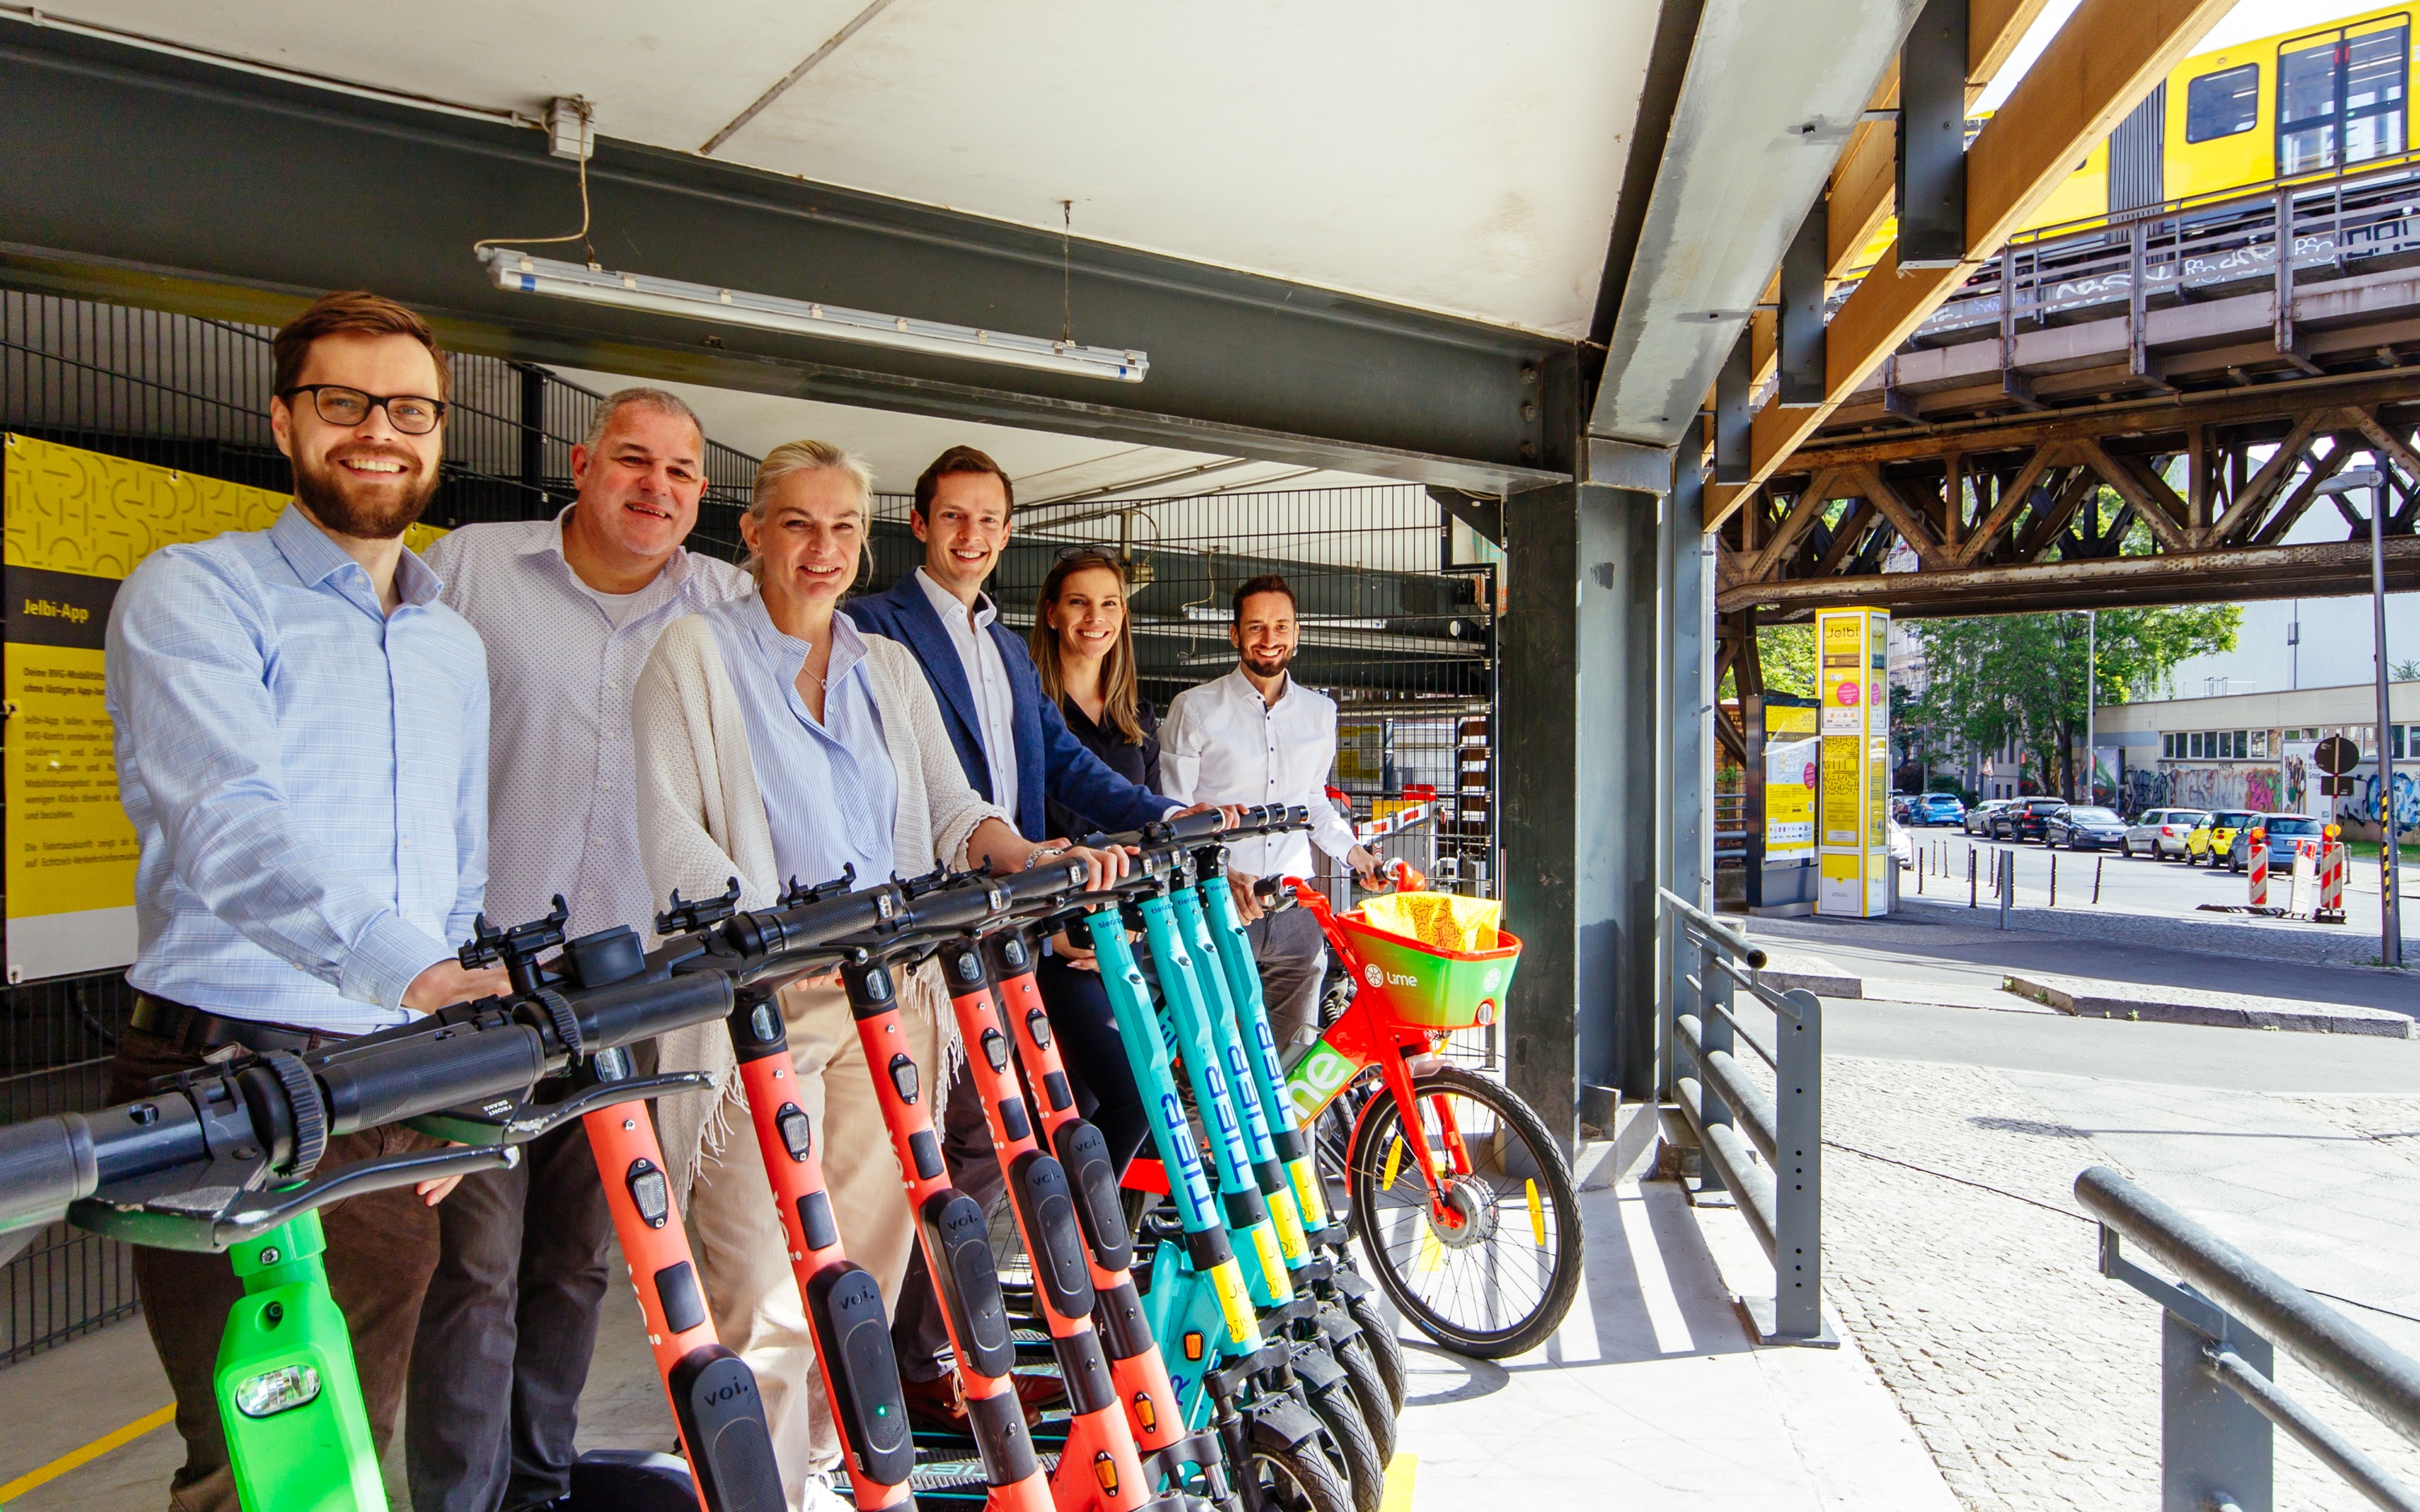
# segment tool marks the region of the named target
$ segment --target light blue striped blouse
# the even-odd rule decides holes
[[[861,886],[892,874],[895,860],[912,872],[930,869],[931,857],[892,856],[898,786],[865,664],[866,642],[845,616],[834,615],[824,717],[814,719],[795,687],[811,649],[808,642],[786,635],[773,625],[759,594],[703,609],[743,710],[753,773],[765,802],[777,869],[783,881],[829,882],[852,864]]]

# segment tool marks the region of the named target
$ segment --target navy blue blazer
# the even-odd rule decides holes
[[[1072,734],[1056,702],[1043,697],[1038,671],[1024,642],[996,622],[987,628],[1000,651],[1012,689],[1018,795],[1016,825],[1026,840],[1057,839],[1047,832],[1046,798],[1090,820],[1107,833],[1135,829],[1181,806],[1120,777]],[[840,608],[862,632],[881,636],[906,646],[920,663],[933,689],[970,785],[988,802],[994,798],[975,702],[954,642],[912,571],[886,592],[845,602]]]

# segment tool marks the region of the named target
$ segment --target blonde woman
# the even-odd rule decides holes
[[[757,592],[670,625],[640,676],[633,701],[643,860],[655,897],[714,895],[737,877],[743,908],[769,906],[785,877],[826,881],[851,864],[862,882],[949,865],[1016,872],[1052,849],[1019,838],[1006,814],[969,788],[922,671],[905,648],[860,633],[833,609],[866,559],[870,472],[841,449],[812,440],[779,446],[763,459],[741,527]],[[840,1449],[813,1365],[813,1344],[723,1028],[717,1023],[663,1038],[664,1069],[713,1072],[722,1094],[663,1099],[660,1133],[720,1337],[755,1370],[792,1512],[842,1505],[828,1478]],[[848,1253],[895,1296],[913,1242],[909,1209],[851,1015],[835,978],[824,976],[781,993],[801,1102],[815,1130],[837,1223]],[[954,1039],[939,974],[930,964],[902,975],[902,1021],[925,1087],[942,1087]],[[1123,872],[1123,857],[1088,851],[1095,886]]]

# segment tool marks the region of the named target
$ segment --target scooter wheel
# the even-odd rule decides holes
[[[1261,1504],[1277,1512],[1356,1512],[1352,1494],[1342,1476],[1319,1442],[1313,1438],[1288,1449],[1255,1447],[1249,1471],[1260,1491]]]
[[[1348,1485],[1355,1512],[1382,1512],[1385,1500],[1386,1461],[1379,1453],[1353,1390],[1343,1381],[1327,1390],[1305,1392],[1309,1407],[1324,1427]]]
[[[1347,1312],[1360,1328],[1394,1412],[1399,1415],[1407,1397],[1407,1369],[1401,1343],[1395,1333],[1393,1321],[1374,1301],[1346,1297]]]
[[[1391,1463],[1398,1441],[1395,1406],[1365,1336],[1345,1342],[1334,1349],[1334,1356],[1343,1371],[1382,1463]]]

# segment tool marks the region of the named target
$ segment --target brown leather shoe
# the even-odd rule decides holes
[[[954,1372],[926,1381],[902,1381],[902,1392],[913,1427],[937,1431],[964,1434],[970,1431],[970,1423]]]
[[[971,1429],[954,1372],[928,1381],[902,1381],[903,1395],[912,1423],[926,1429],[965,1435]],[[1029,1427],[1037,1426],[1044,1410],[1065,1401],[1064,1383],[1055,1376],[1014,1372],[1012,1380]]]

